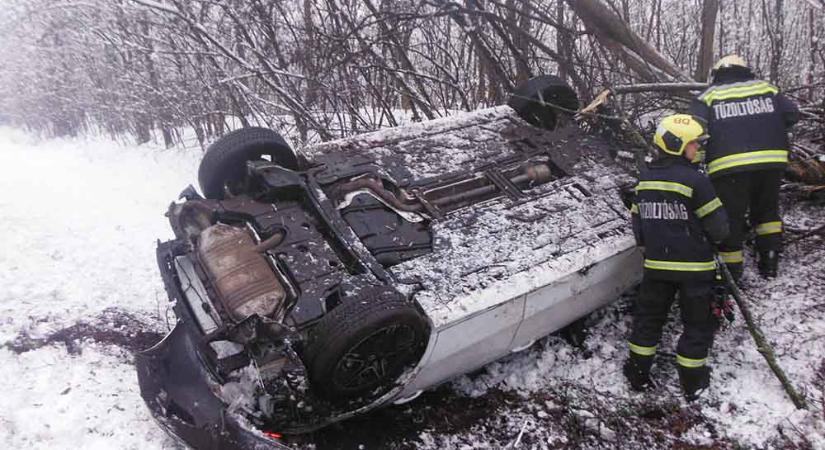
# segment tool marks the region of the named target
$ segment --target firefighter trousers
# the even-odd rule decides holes
[[[680,282],[652,279],[646,274],[642,282],[634,316],[633,329],[629,340],[631,353],[641,357],[654,355],[672,304],[678,294],[683,330],[677,345],[677,364],[687,368],[704,367],[714,336],[718,322],[712,311],[713,292],[711,280],[693,280]]]
[[[720,246],[720,255],[733,274],[738,276],[742,273],[743,255],[743,243],[748,231],[748,222],[756,232],[756,246],[758,252],[781,251],[782,224],[778,208],[779,192],[783,171],[774,169],[743,172],[720,176],[712,180],[717,194],[726,210],[730,223],[730,233]],[[745,220],[749,211],[749,221]]]

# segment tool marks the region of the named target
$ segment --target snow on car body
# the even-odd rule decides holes
[[[576,127],[554,132],[537,129],[524,122],[508,105],[462,115],[329,143],[312,149],[318,154],[374,154],[401,181],[431,177],[534,151],[532,144],[549,153],[556,168],[566,167],[566,174],[532,189],[528,200],[513,200],[504,196],[457,211],[433,224],[433,253],[392,266],[391,271],[399,282],[414,280],[420,286],[413,296],[434,325],[428,353],[424,355],[419,372],[398,397],[403,398],[454,376],[468,372],[559,329],[617,297],[625,289],[637,281],[640,264],[616,183],[627,179],[623,170],[612,165],[603,142],[580,132]]]
[[[199,174],[207,200],[189,193],[185,202],[173,204],[168,214],[177,238],[158,247],[162,275],[180,321],[168,338],[138,358],[142,394],[160,422],[192,445],[219,442],[222,446],[267,445],[245,424],[290,432],[307,431],[387,403],[409,400],[423,390],[484,365],[565,326],[614,299],[640,279],[640,262],[618,188],[628,177],[610,158],[608,142],[571,124],[559,125],[553,110],[530,111],[512,102],[503,106],[334,141],[304,149],[306,162],[289,153],[285,144],[263,130],[238,133],[207,152]],[[244,383],[260,387],[240,416],[227,422],[225,413],[239,402],[219,393],[250,370],[253,375]],[[568,92],[552,79],[549,86],[538,84],[541,98],[563,101]],[[257,159],[264,142],[276,148],[269,161],[251,161],[241,169],[223,170],[225,166]],[[239,160],[235,148],[247,149]]]

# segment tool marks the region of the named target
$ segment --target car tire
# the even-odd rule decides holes
[[[261,159],[264,155],[268,155],[272,161],[288,169],[299,170],[299,157],[285,141],[280,134],[270,129],[258,127],[251,127],[235,130],[221,137],[209,146],[200,164],[198,172],[198,179],[203,195],[210,199],[223,199],[225,192],[225,186],[236,184],[244,179],[246,172],[246,163],[251,160]]]
[[[359,399],[370,401],[388,392],[395,384],[396,379],[419,361],[425,350],[429,334],[429,325],[412,303],[396,292],[387,288],[372,288],[343,302],[324,316],[315,327],[310,343],[305,348],[304,357],[313,391],[322,398],[337,403],[353,401]]]
[[[559,77],[551,75],[544,75],[529,79],[516,87],[507,104],[515,110],[520,117],[532,125],[551,130],[555,129],[559,124],[561,116],[571,116],[580,107],[577,95],[573,89]]]

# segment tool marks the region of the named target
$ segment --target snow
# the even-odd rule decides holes
[[[434,249],[432,253],[394,266],[390,271],[400,280],[409,280],[416,290],[415,297],[437,329],[520,296],[634,246],[629,224],[629,215],[618,196],[617,182],[623,172],[605,157],[605,143],[570,128],[548,131],[531,127],[508,106],[504,105],[336,140],[302,149],[307,153],[325,158],[341,158],[343,163],[352,164],[363,154],[378,161],[400,185],[486,165],[494,159],[523,157],[538,148],[550,148],[551,163],[568,174],[533,188],[527,201],[501,199],[449,213],[433,226]]]
[[[524,353],[489,364],[479,375],[461,377],[452,384],[456,390],[470,396],[487,395],[493,389],[514,391],[529,399],[537,393],[583,389],[605,395],[622,408],[632,408],[635,400],[652,397],[657,401],[676,400],[681,411],[694,411],[714,426],[716,432],[749,448],[776,448],[784,441],[809,443],[814,448],[825,448],[825,413],[821,408],[825,381],[821,372],[825,359],[825,302],[825,246],[822,238],[814,238],[787,246],[780,276],[776,280],[764,281],[755,272],[751,253],[743,283],[753,314],[774,346],[780,363],[796,387],[807,396],[809,410],[796,410],[754,344],[740,316],[726,329],[719,332],[711,353],[712,377],[711,388],[696,405],[688,405],[681,399],[674,362],[660,356],[653,373],[661,386],[652,394],[631,393],[623,381],[621,365],[627,354],[625,340],[631,325],[628,302],[620,302],[606,309],[594,323],[587,342],[592,355],[588,357],[567,345],[559,338],[549,337]],[[785,212],[785,222],[790,228],[811,229],[825,221],[825,211],[819,206],[799,202]],[[673,312],[659,351],[673,353],[680,330]],[[707,431],[694,430],[682,437],[695,446],[708,441]],[[517,433],[520,425],[509,408],[495,417],[504,416],[510,433]],[[434,440],[436,445],[448,442],[446,438],[427,435],[425,440]],[[553,431],[537,430],[534,434],[540,437],[552,436]]]
[[[593,191],[590,197],[585,197],[573,186],[578,182],[586,186],[591,185],[576,177],[562,179],[535,188],[532,193],[542,198],[517,205],[509,201],[497,202],[487,207],[472,208],[448,217],[433,227],[436,240],[433,254],[410,260],[394,267],[392,271],[400,280],[415,280],[422,290],[416,293],[415,297],[437,328],[549,284],[581,269],[633,247],[628,215],[609,206],[608,201],[621,203],[614,189]],[[473,233],[466,233],[467,223],[472,223]]]
[[[4,231],[3,250],[0,254],[0,283],[5,287],[0,294],[0,315],[7,320],[0,338],[7,339],[39,318],[47,318],[38,331],[69,324],[112,305],[133,312],[154,312],[163,294],[154,260],[154,242],[172,235],[163,213],[168,205],[191,180],[196,166],[196,155],[148,148],[126,148],[105,139],[87,141],[59,140],[39,143],[18,132],[4,130],[0,136],[0,185],[2,214],[0,220]]]
[[[199,151],[166,151],[150,147],[126,147],[104,138],[86,140],[74,139],[40,141],[22,132],[0,127],[0,226],[4,231],[0,246],[0,342],[7,343],[22,333],[42,337],[78,322],[92,320],[111,307],[143,319],[147,328],[162,331],[166,330],[160,319],[168,303],[157,269],[154,255],[154,240],[172,236],[162,212],[194,175]],[[81,354],[70,354],[64,345],[52,345],[19,354],[0,348],[0,374],[5,384],[0,409],[0,448],[169,448],[173,444],[151,418],[140,397],[130,354],[120,348],[84,341]]]
[[[184,187],[194,181],[200,150],[168,151],[151,146],[123,146],[105,138],[40,140],[14,129],[0,128],[0,223],[4,231],[0,247],[0,379],[4,380],[0,405],[0,447],[50,449],[177,448],[177,444],[155,424],[140,397],[129,346],[137,328],[158,333],[166,332],[166,298],[155,264],[154,241],[172,236],[162,212]],[[750,254],[744,283],[754,314],[777,349],[778,358],[792,382],[807,395],[810,410],[796,411],[758,353],[739,316],[732,326],[719,333],[711,355],[713,370],[711,390],[694,405],[681,400],[673,361],[665,354],[653,369],[660,386],[651,394],[629,393],[619,369],[627,351],[625,341],[630,325],[629,296],[599,312],[590,320],[589,355],[573,348],[557,337],[546,338],[524,351],[488,365],[479,372],[458,378],[444,391],[453,398],[507,398],[496,408],[484,412],[482,420],[452,432],[427,421],[426,396],[398,407],[398,420],[426,420],[415,440],[400,436],[398,446],[425,448],[500,448],[520,443],[519,448],[609,448],[665,448],[676,439],[684,448],[694,446],[757,448],[825,448],[825,425],[822,408],[822,366],[825,353],[825,248],[822,237],[812,237],[788,246],[779,279],[764,281],[753,272]],[[15,346],[23,335],[40,339],[80,322],[125,336],[122,340],[98,341],[91,336],[73,344],[41,342],[26,352]],[[785,213],[789,228],[810,229],[825,222],[825,209],[799,201]],[[672,352],[680,328],[673,320],[666,328],[662,352]],[[668,413],[664,419],[638,418],[644,407]],[[672,432],[666,441],[645,440],[645,433]],[[114,319],[123,316],[130,328]]]
[[[87,343],[81,355],[68,355],[62,347],[47,347],[17,355],[6,349],[0,350],[0,376],[4,381],[3,406],[0,410],[0,446],[9,449],[75,448],[86,449],[151,449],[174,448],[173,443],[149,416],[148,411],[138,393],[136,376],[129,353],[119,349]]]
[[[518,127],[526,123],[508,106],[499,106],[398,127],[382,129],[374,132],[336,140],[304,148],[305,153],[315,156],[323,154],[329,157],[339,155],[345,160],[364,153],[380,160],[391,177],[400,183],[427,178],[462,169],[487,161],[494,156],[503,157],[519,151],[514,139],[506,137],[508,127]]]

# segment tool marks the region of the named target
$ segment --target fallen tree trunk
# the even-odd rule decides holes
[[[599,0],[566,0],[567,3],[583,22],[588,30],[598,39],[601,44],[616,54],[633,70],[642,78],[649,82],[663,81],[669,78],[675,80],[687,81],[691,79],[687,74],[671,62],[629,28],[628,24]]]
[[[746,323],[748,329],[757,346],[757,349],[762,355],[792,401],[797,409],[806,409],[807,407],[804,397],[799,394],[777,362],[774,350],[756,323],[742,294],[732,277],[727,267],[720,257],[716,256],[717,263],[721,269],[726,283],[730,290],[739,308]]]
[[[680,92],[701,91],[708,88],[709,84],[698,82],[674,82],[672,83],[641,83],[625,85],[618,85],[609,89],[615,93],[622,93],[657,92]]]

